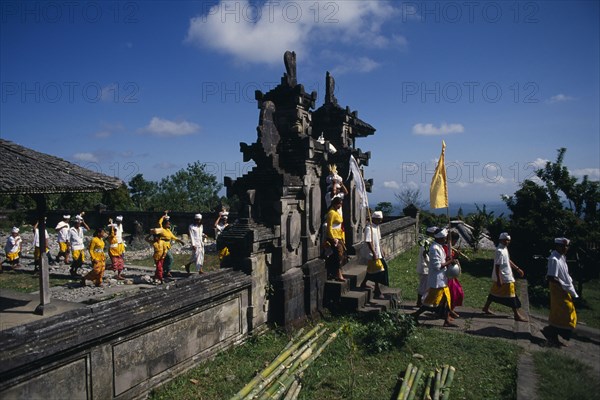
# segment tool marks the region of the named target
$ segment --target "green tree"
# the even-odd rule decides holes
[[[388,216],[392,214],[393,212],[393,206],[391,202],[380,202],[376,205],[375,209],[376,211],[380,211],[382,212],[384,216]]]
[[[103,194],[101,201],[105,206],[106,204],[108,210],[130,210],[133,206],[133,202],[130,196],[127,186],[124,184],[117,189],[105,192]]]
[[[471,246],[475,252],[479,250],[479,243],[484,236],[484,233],[494,220],[493,211],[487,212],[485,203],[481,209],[476,203],[475,205],[477,212],[469,214],[466,218],[466,222],[473,228],[471,232],[473,239]]]
[[[139,210],[145,211],[151,208],[154,199],[158,192],[158,183],[151,181],[147,181],[142,174],[134,175],[129,182],[129,190],[133,204]]]
[[[156,198],[163,208],[181,211],[205,211],[212,210],[219,204],[220,200],[218,194],[222,187],[217,181],[215,176],[209,174],[205,171],[206,165],[198,162],[192,164],[188,164],[187,168],[179,170],[174,174],[162,179],[159,185],[159,192]]]
[[[505,198],[505,202],[511,211],[510,232],[513,239],[511,246],[511,253],[518,262],[532,267],[528,269],[528,278],[535,283],[542,284],[545,273],[545,259],[553,247],[553,238],[560,236],[569,237],[572,241],[571,251],[567,256],[568,260],[580,259],[579,263],[571,264],[572,271],[581,288],[582,282],[598,272],[596,267],[598,254],[597,246],[600,240],[600,223],[599,219],[600,189],[598,182],[592,182],[586,175],[580,182],[568,172],[567,167],[563,165],[566,148],[560,148],[555,162],[547,162],[545,167],[536,171],[541,184],[528,180],[524,181],[519,190],[512,196]],[[533,261],[535,255],[541,256],[541,263]]]

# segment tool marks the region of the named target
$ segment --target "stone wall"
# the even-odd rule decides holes
[[[151,389],[169,380],[214,354],[247,338],[252,329],[252,277],[242,272],[226,269],[200,277],[196,277],[126,297],[71,311],[0,332],[0,396],[3,400],[14,399],[125,399],[144,397]],[[259,316],[257,323],[265,320]]]

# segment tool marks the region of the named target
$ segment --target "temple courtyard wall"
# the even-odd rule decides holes
[[[300,308],[309,317],[314,317],[322,307],[324,283],[318,258],[290,271],[291,275],[299,274],[304,276],[294,288],[292,298],[304,300],[290,302],[286,299],[270,298],[268,286],[282,282],[269,280],[269,254],[254,253],[248,265],[224,269],[201,276],[196,276],[126,296],[67,311],[63,313],[0,331],[0,399],[129,399],[144,398],[153,389],[225,349],[243,342],[251,335],[260,333],[272,317],[288,312],[297,315]],[[416,220],[412,218],[401,218],[382,224],[383,244],[389,259],[414,246],[416,234]]]

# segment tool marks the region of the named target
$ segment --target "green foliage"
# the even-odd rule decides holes
[[[129,184],[132,201],[136,207],[141,210],[158,209],[162,210],[167,209],[192,212],[197,211],[206,211],[215,209],[221,200],[216,193],[223,187],[217,181],[215,176],[205,172],[206,165],[199,162],[195,162],[171,175],[164,178],[158,183],[145,180],[141,174],[136,175],[130,180]]]
[[[61,209],[74,210],[87,210],[94,209],[97,205],[102,204],[102,193],[82,193],[79,192],[75,193],[66,193],[59,195],[55,202],[56,205],[60,205]]]
[[[579,259],[583,272],[574,277],[580,283],[597,275],[598,271],[596,267],[599,253],[596,245],[600,242],[600,186],[598,182],[591,182],[586,175],[581,182],[571,176],[567,168],[563,163],[566,149],[560,148],[555,163],[548,162],[545,167],[535,172],[542,184],[529,180],[524,181],[520,188],[513,196],[508,197],[504,200],[512,213],[509,230],[513,239],[511,246],[511,257],[523,264],[531,264],[536,267],[528,270],[528,277],[532,283],[542,283],[545,275],[545,263],[531,263],[535,254],[546,258],[553,247],[553,238],[561,236],[569,237],[572,241],[571,251],[567,256],[568,260]]]
[[[393,211],[393,206],[391,202],[380,202],[376,205],[375,210],[378,211],[382,211],[383,215],[386,216],[392,215]]]
[[[155,182],[145,180],[142,174],[134,175],[129,182],[129,189],[132,201],[135,207],[139,210],[150,210],[154,198],[158,191],[158,184]]]
[[[133,208],[133,202],[129,194],[129,191],[126,185],[123,184],[117,189],[109,191],[103,193],[101,201],[106,206],[108,210],[123,210],[121,211],[129,210]]]
[[[394,348],[400,348],[405,344],[415,327],[414,319],[398,310],[378,313],[358,331],[357,336],[365,350],[370,353],[380,353],[384,351],[388,351]]]
[[[474,251],[477,251],[479,247],[479,242],[483,237],[484,233],[488,230],[494,240],[498,237],[500,232],[491,232],[489,228],[493,227],[500,230],[505,224],[502,220],[502,216],[495,218],[493,211],[487,212],[485,203],[481,209],[476,203],[475,205],[477,212],[467,215],[466,220],[467,223],[473,227],[472,232],[473,239],[472,246]]]

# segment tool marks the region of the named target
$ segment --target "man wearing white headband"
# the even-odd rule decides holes
[[[222,207],[222,209],[219,213],[217,220],[216,220],[214,225],[215,231],[215,241],[221,233],[228,227],[228,217],[229,213],[226,211],[225,207]]]
[[[70,253],[69,246],[69,231],[70,227],[69,223],[70,215],[63,215],[63,220],[58,223],[55,228],[57,235],[57,240],[59,247],[59,251],[55,259],[58,264],[60,258],[64,256],[64,264],[70,264],[69,257]]]
[[[20,255],[22,248],[22,240],[19,234],[19,228],[13,227],[11,231],[11,235],[7,237],[7,242],[5,248],[6,257],[5,261],[8,262],[13,269],[18,268],[20,259]],[[0,264],[0,274],[2,271],[2,267]]]
[[[419,277],[419,285],[417,289],[418,296],[417,297],[417,307],[422,306],[422,297],[426,295],[428,287],[427,283],[428,279],[428,269],[429,257],[428,253],[433,240],[433,235],[438,228],[435,225],[430,227],[426,228],[425,237],[420,237],[418,244],[420,245],[419,256],[417,262],[416,271]]]
[[[447,277],[445,273],[447,266],[455,262],[451,257],[447,257],[442,245],[447,241],[448,229],[438,229],[434,234],[435,242],[430,246],[429,255],[429,260],[428,289],[427,294],[422,301],[423,305],[412,315],[416,322],[421,314],[426,311],[431,311],[441,313],[444,319],[443,327],[458,327],[453,321],[449,314],[451,303],[450,293],[447,284]]]
[[[382,211],[375,211],[372,215],[372,221],[367,224],[364,230],[364,243],[368,246],[370,259],[367,262],[367,272],[363,281],[360,286],[361,289],[368,289],[367,283],[369,280],[375,283],[374,292],[374,296],[378,299],[383,299],[384,297],[379,285],[384,285],[389,286],[389,278],[384,259],[384,254],[381,245],[381,235],[379,226],[383,220],[383,215]]]
[[[516,294],[515,283],[515,279],[512,271],[514,270],[518,273],[520,277],[524,277],[524,271],[518,267],[515,263],[510,260],[508,249],[511,238],[507,232],[502,232],[499,237],[499,244],[496,250],[492,275],[493,282],[488,297],[482,311],[486,314],[493,315],[489,308],[492,302],[504,305],[513,309],[514,321],[526,322],[528,320],[518,311],[521,307],[521,302]]]
[[[546,277],[548,280],[550,292],[550,304],[549,325],[544,328],[542,332],[548,341],[550,345],[558,347],[566,345],[558,340],[558,335],[566,340],[570,340],[573,331],[576,327],[577,321],[577,315],[573,301],[578,295],[573,284],[573,280],[569,274],[566,258],[566,254],[570,245],[570,240],[563,237],[559,237],[554,240],[555,248],[552,252],[548,260]]]
[[[206,236],[203,232],[202,215],[198,213],[194,217],[194,223],[190,224],[189,229],[189,235],[192,246],[192,253],[189,262],[185,266],[186,271],[189,275],[190,271],[190,265],[195,263],[196,271],[200,274],[204,273],[202,269],[204,260],[204,237]]]

